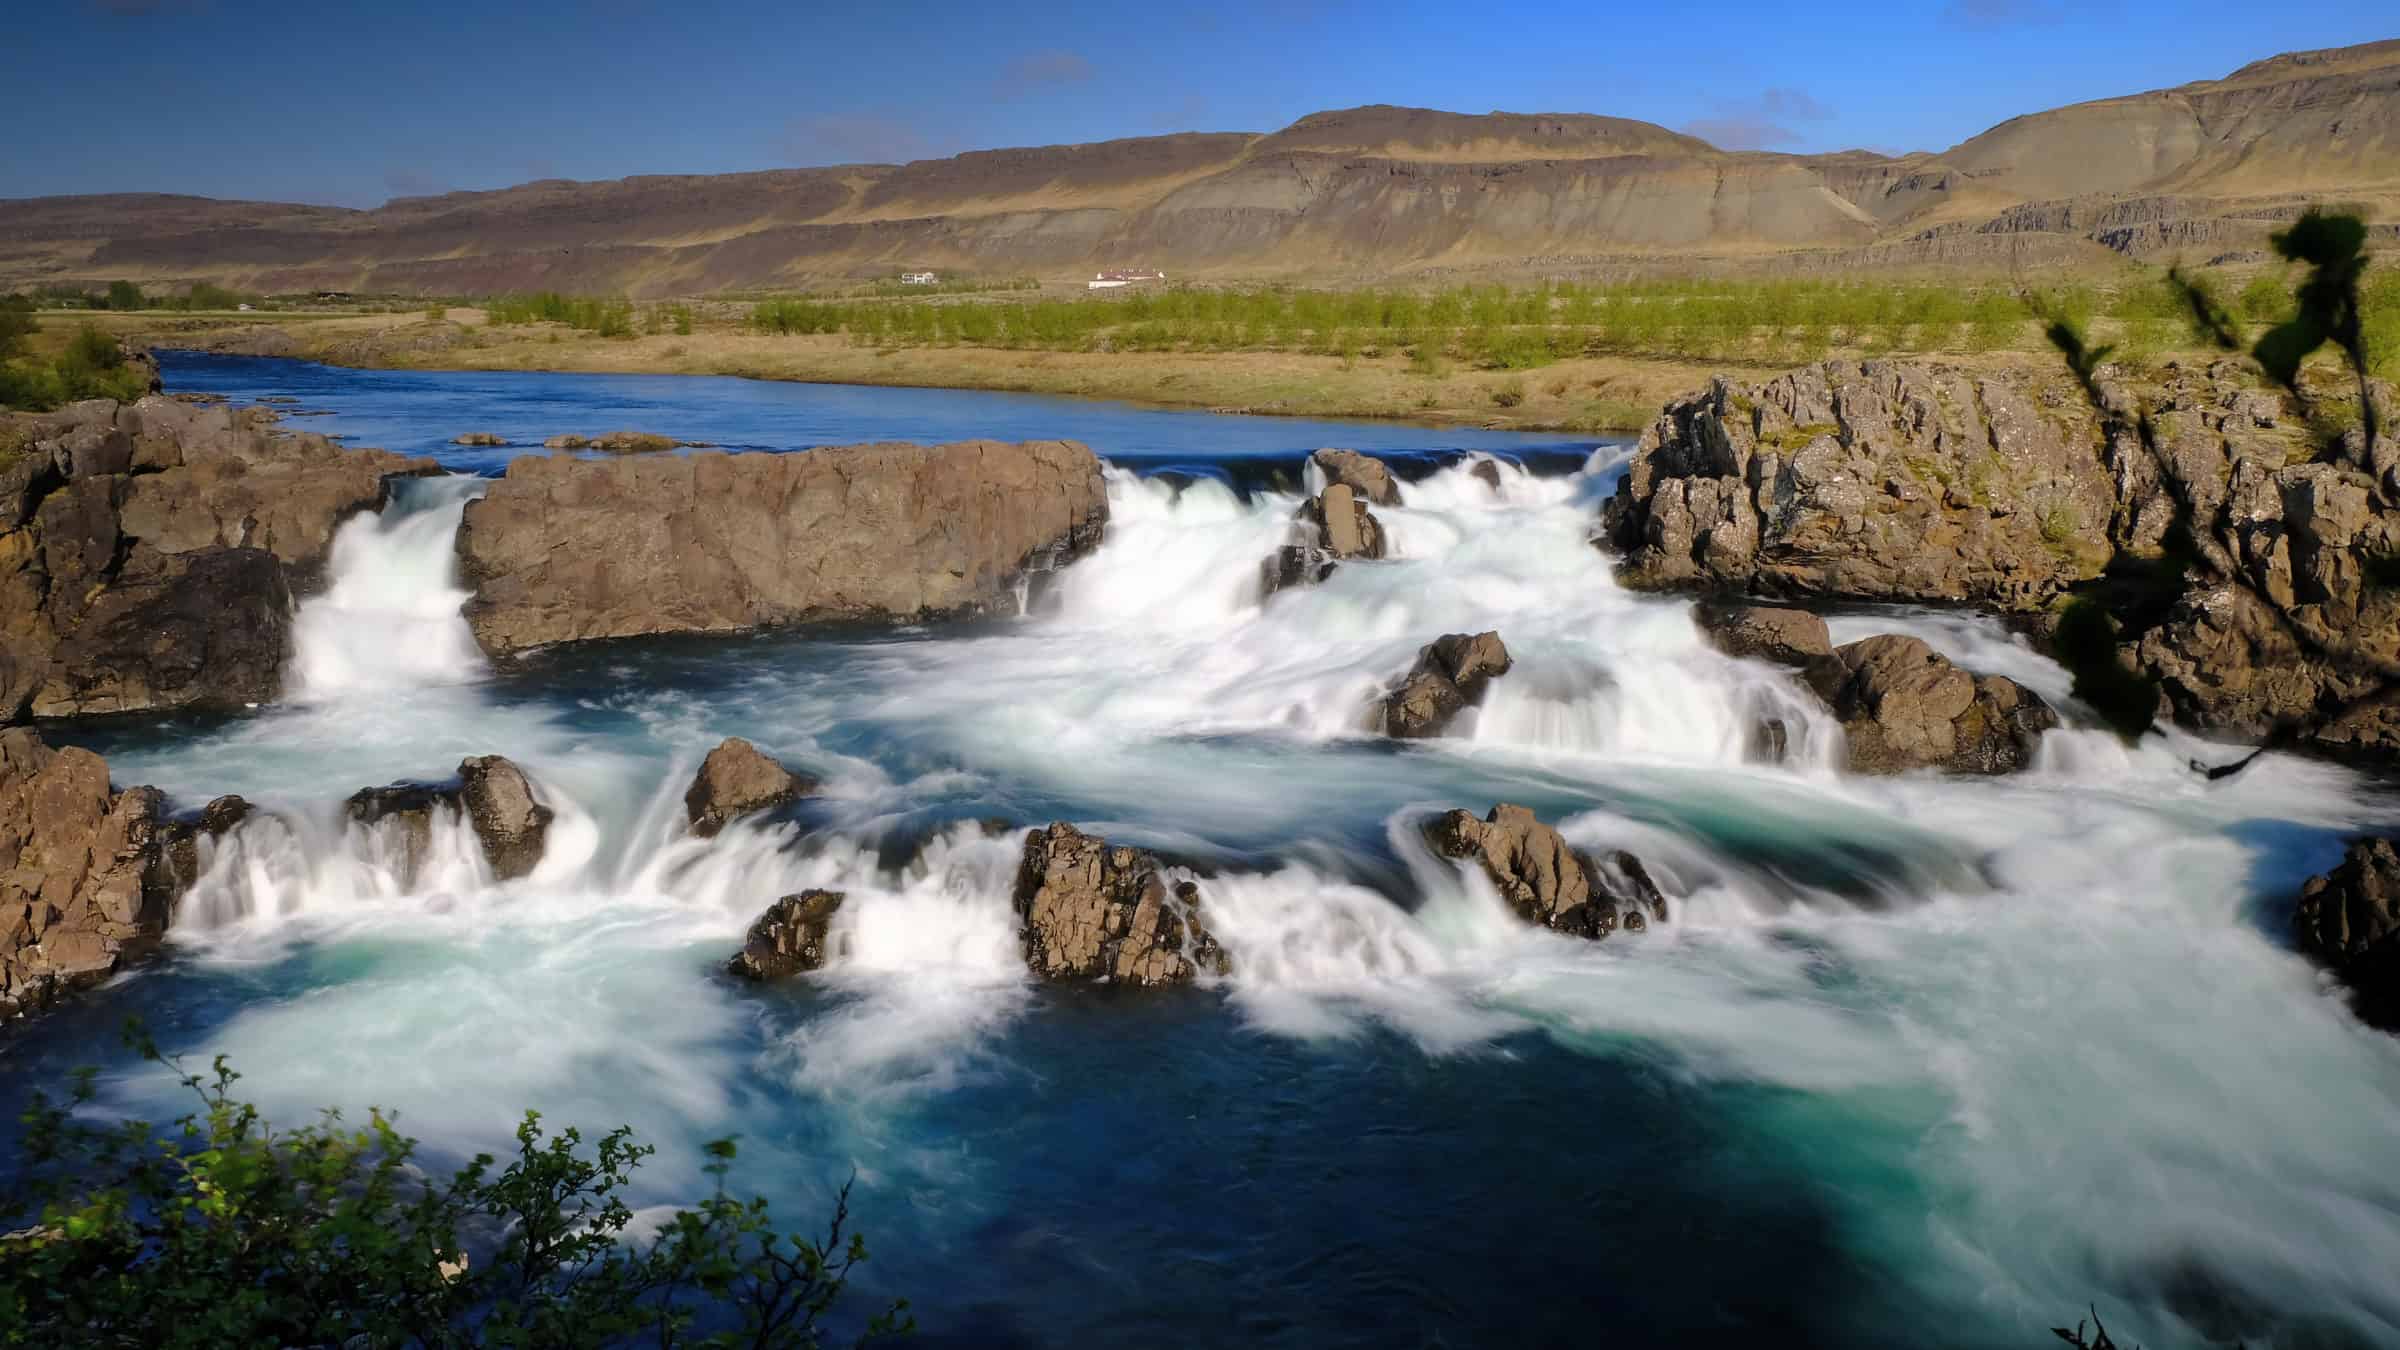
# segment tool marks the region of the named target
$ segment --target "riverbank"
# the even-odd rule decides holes
[[[1368,419],[1501,430],[1624,433],[1640,431],[1666,402],[1720,374],[1755,379],[1769,369],[1724,363],[1587,356],[1520,371],[1479,370],[1448,362],[1423,370],[1397,352],[1345,357],[1278,351],[1206,352],[1068,352],[969,347],[863,348],[838,335],[770,335],[709,323],[694,333],[605,338],[555,325],[489,326],[478,309],[457,308],[436,322],[424,314],[362,314],[260,324],[244,316],[78,315],[157,346],[296,358],[367,369],[714,375],[809,383],[976,390],[1106,399],[1167,408],[1325,419]]]

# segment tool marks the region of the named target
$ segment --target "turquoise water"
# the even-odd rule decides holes
[[[194,1059],[227,1052],[277,1112],[384,1103],[441,1152],[493,1146],[528,1105],[558,1122],[631,1123],[659,1145],[647,1201],[694,1196],[700,1140],[738,1133],[742,1181],[805,1220],[854,1174],[853,1214],[876,1252],[864,1294],[905,1293],[934,1345],[2037,1345],[2089,1303],[2143,1345],[2376,1345],[2400,1338],[2400,1050],[2357,1024],[2281,936],[2291,894],[2359,826],[2391,820],[2389,799],[2350,772],[2278,755],[2213,786],[2184,765],[2227,756],[2181,736],[2131,752],[2095,731],[2053,732],[2035,769],[2010,781],[1856,780],[1836,771],[1839,732],[1779,673],[1707,649],[1681,601],[1621,592],[1588,537],[1624,448],[1473,432],[1233,418],[1011,396],[599,376],[382,374],[265,361],[169,357],[170,386],[297,399],[361,443],[427,451],[470,429],[528,438],[625,426],[755,448],[970,435],[1080,438],[1111,462],[1108,542],[1033,592],[1021,618],[899,633],[616,643],[557,652],[496,672],[459,644],[448,537],[473,481],[411,483],[385,515],[346,526],[331,591],[304,610],[293,700],[242,719],[149,718],[57,728],[188,803],[238,790],[282,815],[243,833],[187,907],[169,958],[0,1046],[12,1090],[97,1062],[114,1105],[165,1112],[170,1092],[112,1049],[128,1012]],[[1006,897],[1021,826],[1062,817],[1191,864],[1236,974],[1195,989],[1145,993],[1036,987],[1023,976]],[[1428,855],[1415,826],[1438,809],[1527,802],[1583,846],[1637,851],[1671,897],[1673,923],[1592,946],[1519,927],[1480,879]],[[348,791],[496,751],[521,761],[561,813],[535,875],[497,885],[471,859],[402,885],[331,818]],[[1254,569],[1290,517],[1306,451],[1330,443],[1395,453],[1410,480],[1384,521],[1398,557],[1260,603]],[[1361,733],[1367,703],[1435,634],[1498,627],[1519,663],[1460,735],[1401,747]],[[677,800],[701,752],[738,733],[825,782],[820,795],[702,844],[680,835]],[[717,973],[748,921],[775,896],[813,884],[845,889],[840,958],[824,973],[762,991]],[[1842,618],[1843,635],[1902,629],[2065,701],[2064,673],[1982,621],[1898,610]],[[1749,725],[1772,713],[1793,728],[1790,764],[1744,763]],[[1497,456],[1499,490],[1468,470]]]

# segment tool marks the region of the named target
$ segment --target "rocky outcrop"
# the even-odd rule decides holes
[[[814,788],[814,783],[794,774],[746,740],[728,737],[706,756],[684,798],[690,828],[695,835],[712,837],[735,816],[785,805]]]
[[[1466,810],[1452,810],[1425,826],[1426,839],[1440,855],[1454,859],[1476,858],[1504,901],[1524,920],[1571,936],[1598,940],[1618,930],[1641,931],[1651,922],[1668,919],[1667,903],[1638,857],[1616,850],[1603,861],[1573,849],[1554,828],[1544,823],[1527,807],[1503,802],[1479,819]]]
[[[1844,724],[1851,772],[1881,774],[1928,768],[1950,772],[1991,775],[2018,771],[2033,762],[2042,733],[2058,725],[2056,713],[2037,695],[2003,676],[1977,676],[1958,668],[1918,638],[1884,634],[1843,646],[1809,664],[1806,679]]]
[[[451,444],[464,447],[503,447],[510,443],[505,437],[495,433],[484,432],[463,433],[452,439]]]
[[[0,1017],[43,1007],[67,992],[103,981],[157,944],[167,926],[175,889],[166,849],[170,835],[162,795],[154,788],[113,789],[103,759],[80,748],[55,750],[29,729],[0,730]]]
[[[558,456],[521,456],[484,497],[468,506],[458,541],[465,580],[474,593],[465,614],[483,648],[496,656],[550,643],[662,633],[728,632],[818,622],[906,622],[1013,607],[1017,581],[1075,558],[1097,545],[1108,512],[1098,459],[1079,443],[977,441],[931,447],[891,444],[825,448],[796,453],[645,455],[605,461]]]
[[[749,928],[743,949],[728,962],[729,973],[755,981],[778,980],[822,967],[827,959],[830,923],[845,899],[844,893],[813,889],[778,899]]]
[[[462,761],[456,777],[446,782],[406,782],[359,790],[344,802],[344,817],[361,826],[382,832],[396,855],[390,859],[404,884],[414,883],[434,853],[436,823],[442,815],[464,816],[497,880],[505,881],[531,874],[542,858],[554,812],[541,802],[529,778],[511,761],[499,756],[480,756]]]
[[[1359,559],[1379,560],[1385,556],[1385,541],[1381,525],[1356,492],[1346,483],[1334,482],[1321,493],[1304,501],[1296,515],[1291,539],[1262,563],[1262,588],[1267,595],[1292,586],[1315,584],[1325,579],[1340,561]]]
[[[393,476],[440,472],[434,462],[373,451],[347,451],[323,436],[279,431],[257,410],[237,411],[151,396],[131,405],[91,400],[48,415],[0,421],[0,720],[188,706],[234,708],[276,697],[287,652],[293,596],[318,581],[336,529],[351,514],[381,506]]]
[[[1035,975],[1049,980],[1100,981],[1142,986],[1187,982],[1203,971],[1225,974],[1228,959],[1202,923],[1200,895],[1194,882],[1170,882],[1160,861],[1144,850],[1112,846],[1063,822],[1029,832],[1013,896],[1024,954]]]
[[[2339,976],[2355,993],[2355,1005],[2363,1020],[2388,1030],[2400,1030],[2400,853],[2389,838],[2368,838],[2352,841],[2341,864],[2332,872],[2312,878],[2303,889],[2294,917],[2298,948]]]
[[[1378,506],[1393,506],[1399,503],[1398,482],[1383,460],[1351,450],[1327,448],[1316,450],[1311,460],[1326,476],[1328,483],[1346,485],[1361,501]]]
[[[1399,738],[1426,738],[1442,735],[1462,710],[1480,703],[1491,680],[1507,673],[1514,663],[1496,631],[1477,634],[1448,634],[1422,648],[1408,676],[1381,704],[1381,723],[1385,734]]]
[[[1604,511],[1604,531],[1623,557],[1621,574],[1630,585],[1689,586],[1763,594],[1981,603],[2008,609],[2036,608],[2067,587],[2098,575],[2110,556],[2107,532],[2116,504],[2096,415],[2062,374],[2054,380],[1954,372],[1911,363],[1835,361],[1743,387],[1721,377],[1706,390],[1671,403],[1643,437],[1627,475]]]
[[[1814,613],[1794,609],[1713,603],[1702,603],[1694,617],[1712,646],[1736,658],[1753,658],[1790,666],[1803,666],[1833,653],[1826,621]]]
[[[1966,602],[2031,616],[2117,559],[2147,567],[2118,568],[2102,601],[2120,627],[2119,658],[2128,673],[2156,684],[2164,710],[2193,728],[2387,761],[2400,756],[2400,590],[2385,582],[2400,554],[2400,439],[2320,445],[2306,412],[2244,363],[2224,359],[2205,366],[2170,365],[2138,377],[2104,367],[2088,394],[2057,368],[1965,374],[1922,364],[1833,362],[1749,387],[1723,382],[1671,405],[1647,434],[1603,521],[1628,583],[1803,597]],[[2356,398],[2345,381],[2311,394],[2331,409]]]

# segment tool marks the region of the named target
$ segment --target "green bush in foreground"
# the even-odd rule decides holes
[[[231,1094],[237,1077],[219,1058],[210,1076],[184,1075],[199,1107],[172,1125],[87,1123],[92,1076],[84,1073],[64,1106],[38,1096],[26,1113],[17,1173],[0,1207],[1,1345],[158,1347],[273,1346],[577,1347],[603,1345],[816,1347],[827,1333],[820,1325],[867,1251],[857,1234],[845,1235],[847,1187],[822,1240],[777,1231],[764,1200],[736,1201],[724,1188],[735,1150],[730,1140],[708,1145],[714,1194],[638,1238],[625,1194],[631,1176],[652,1151],[620,1127],[590,1145],[573,1128],[550,1135],[529,1111],[505,1167],[486,1154],[444,1179],[420,1168],[414,1145],[379,1111],[364,1128],[349,1128],[330,1110],[315,1124],[280,1132]],[[902,1303],[870,1320],[860,1341],[909,1329]],[[145,1058],[170,1065],[152,1045],[140,1043]]]

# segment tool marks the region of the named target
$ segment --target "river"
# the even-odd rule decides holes
[[[2291,895],[2395,804],[2352,771],[2278,754],[2216,784],[2188,768],[2239,753],[2176,734],[2130,749],[2091,729],[2051,732],[2033,769],[2009,779],[1858,778],[1836,770],[1841,731],[1781,670],[1715,653],[1680,600],[1622,591],[1588,537],[1630,447],[1541,436],[1169,412],[1026,396],[663,377],[387,372],[168,353],[168,385],[329,412],[293,424],[444,459],[462,476],[405,484],[388,510],[344,526],[327,590],[303,602],[287,702],[240,718],[149,717],[50,726],[187,804],[237,791],[281,814],[236,834],[182,912],[167,957],[0,1046],[8,1094],[97,1063],[108,1106],[168,1115],[174,1087],[115,1047],[128,1013],[193,1062],[226,1053],[275,1115],[382,1104],[444,1158],[499,1145],[525,1107],[555,1123],[630,1124],[663,1149],[642,1174],[649,1204],[697,1197],[701,1140],[739,1135],[738,1183],[812,1224],[846,1178],[874,1256],[853,1298],[907,1295],[931,1345],[2041,1345],[2090,1305],[2144,1345],[2379,1345],[2400,1335],[2400,1042],[2362,1029],[2285,937]],[[1107,459],[1111,521],[1101,549],[1030,591],[1022,617],[889,633],[615,642],[490,669],[460,621],[450,539],[463,504],[516,452],[449,447],[474,430],[525,443],[626,427],[766,450],[886,439],[1079,438]],[[1023,826],[1055,818],[1205,865],[1204,902],[1235,973],[1195,988],[1136,993],[1038,987],[1019,959],[1008,896]],[[1590,945],[1525,927],[1415,831],[1436,810],[1527,803],[1581,846],[1633,849],[1672,899],[1674,922]],[[535,874],[498,885],[462,833],[413,889],[336,823],[343,796],[492,752],[526,765],[560,813]],[[1396,556],[1260,602],[1256,571],[1297,506],[1301,459],[1322,444],[1388,454],[1410,480],[1382,517]],[[1400,746],[1363,732],[1367,701],[1439,633],[1498,628],[1519,663],[1456,736]],[[698,842],[681,832],[680,795],[703,752],[741,734],[824,784],[794,811]],[[744,987],[718,970],[772,899],[813,885],[846,890],[835,965],[784,987]],[[1898,630],[2066,704],[2066,675],[1991,621],[1918,610],[1839,616],[1836,640]],[[1786,764],[1744,760],[1759,715],[1791,728]]]

